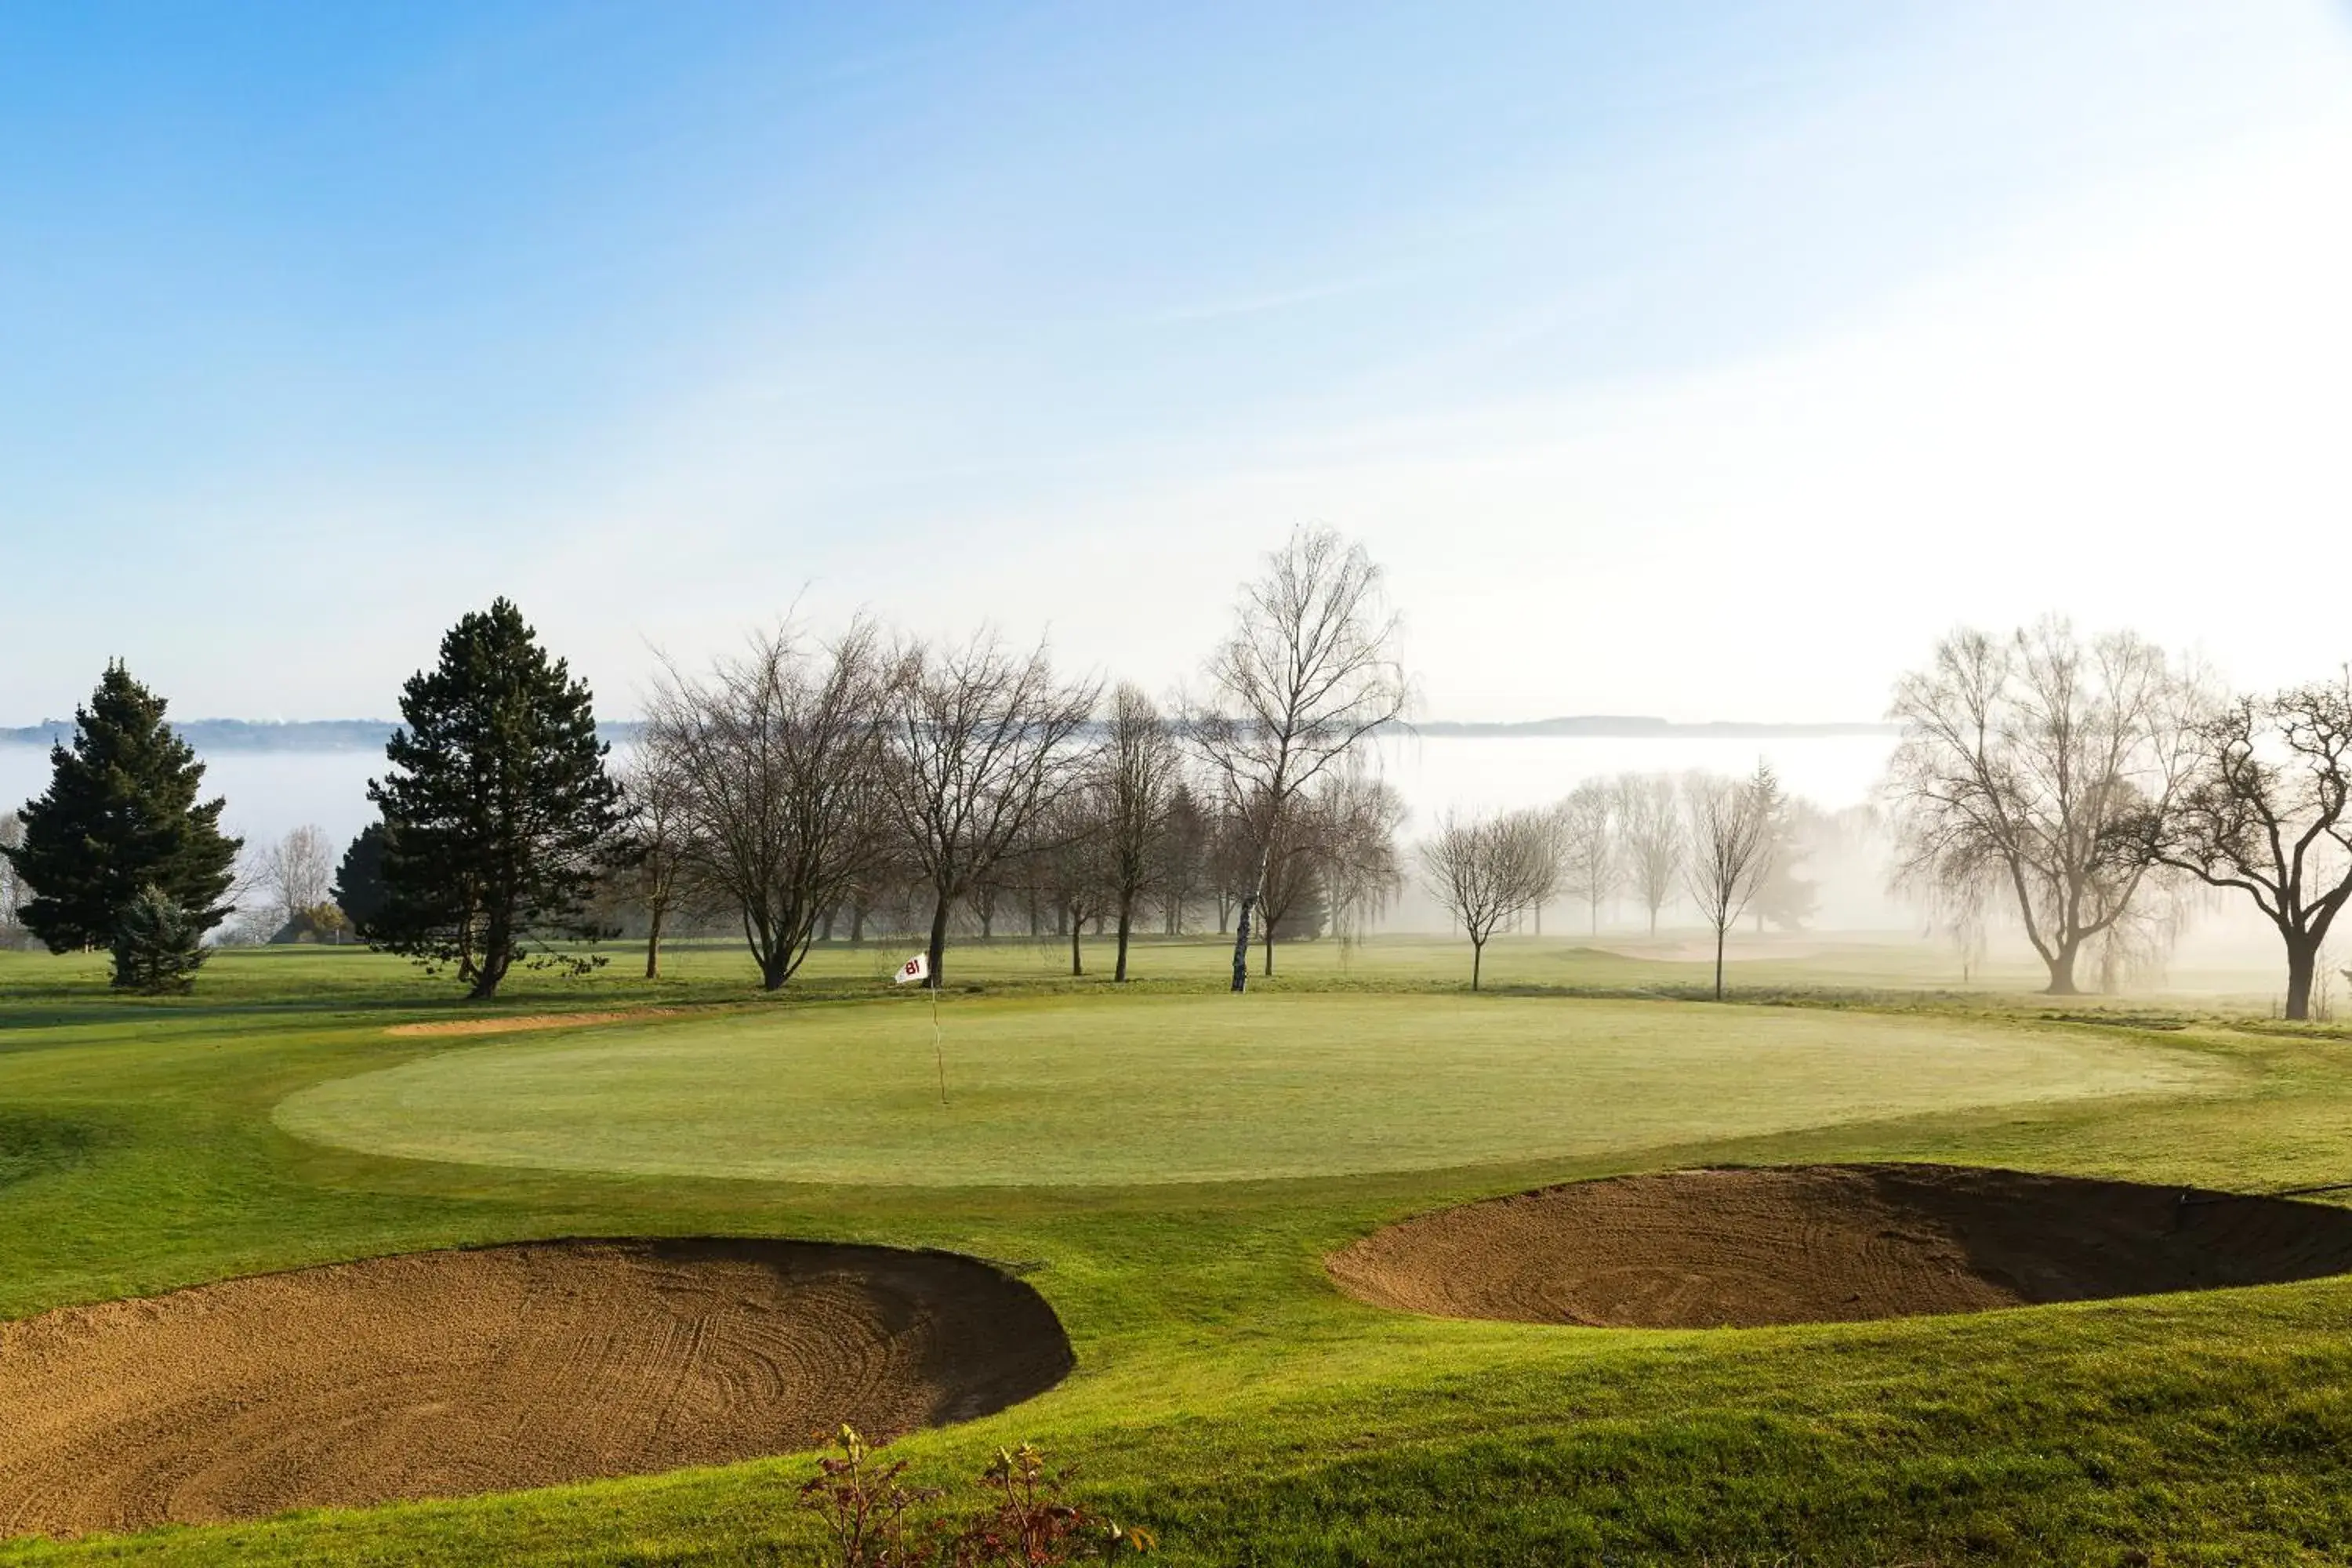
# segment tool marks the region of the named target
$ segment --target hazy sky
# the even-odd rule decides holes
[[[1432,718],[1649,711],[1685,719],[1866,719],[1941,627],[2060,611],[2189,644],[2253,683],[2317,673],[2352,655],[2352,18],[2341,5],[2207,0],[2003,4],[1207,5],[0,5],[0,723],[65,713],[118,654],[191,715],[381,716],[451,618],[504,591],[597,686],[606,712],[633,712],[655,646],[698,660],[796,601],[821,625],[865,606],[921,631],[994,623],[1079,665],[1169,686],[1194,669],[1256,554],[1307,519],[1360,535],[1389,567]]]

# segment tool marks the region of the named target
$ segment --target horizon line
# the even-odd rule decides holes
[[[1455,738],[1728,739],[1819,739],[1899,734],[1900,725],[1881,721],[1673,721],[1652,715],[1581,714],[1526,721],[1451,720],[1397,721],[1382,727],[1385,732]],[[315,752],[373,749],[397,726],[397,721],[373,718],[294,721],[205,718],[174,723],[171,727],[200,750]],[[0,726],[0,745],[51,745],[68,739],[76,726],[71,720],[46,719],[30,726]],[[598,727],[611,738],[632,739],[646,721],[635,718],[601,721]]]

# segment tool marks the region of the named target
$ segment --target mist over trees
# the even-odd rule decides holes
[[[260,850],[247,883],[261,898],[248,912],[257,920],[256,941],[332,938],[346,922],[344,914],[331,900],[337,862],[324,831],[312,824],[297,826]]]
[[[904,637],[861,618],[834,641],[780,627],[697,674],[667,671],[616,777],[596,736],[590,696],[503,600],[451,629],[436,666],[408,681],[373,823],[340,856],[308,826],[236,858],[194,753],[163,720],[163,703],[114,665],[53,762],[49,794],[0,821],[0,935],[115,952],[119,983],[172,988],[192,974],[205,939],[241,903],[240,939],[330,940],[347,919],[374,946],[454,967],[479,999],[526,957],[575,967],[626,921],[656,980],[671,934],[738,931],[768,990],[784,986],[820,942],[916,935],[940,977],[958,933],[1051,935],[1084,973],[1089,936],[1113,943],[1108,977],[1126,982],[1159,938],[1213,931],[1233,939],[1238,982],[1275,971],[1283,942],[1363,936],[1414,883],[1470,942],[1474,989],[1494,937],[1542,930],[1547,906],[1566,902],[1581,931],[1708,931],[1718,996],[1739,921],[1762,933],[1875,913],[1892,885],[1970,981],[2012,936],[2035,952],[2053,994],[2153,973],[2190,913],[2242,901],[2278,940],[2288,1018],[2312,1015],[2337,920],[2352,891],[2352,673],[2264,694],[2221,694],[2200,673],[2129,632],[2084,638],[2060,619],[2000,633],[1957,629],[1894,689],[1898,735],[1877,808],[1830,811],[1783,795],[1772,775],[1651,771],[1582,779],[1548,805],[1443,815],[1407,845],[1407,814],[1374,742],[1401,725],[1410,691],[1380,570],[1356,543],[1305,527],[1264,558],[1192,700],[1056,671],[1044,647],[1016,647],[988,629],[958,643]]]
[[[2123,824],[2122,840],[2141,864],[2182,871],[2212,888],[2243,894],[2277,931],[2286,953],[2285,1017],[2307,1019],[2322,948],[2352,891],[2352,826],[2346,819],[2352,785],[2352,668],[2334,679],[2259,698],[2242,695],[2229,699],[2186,728],[2188,771],[2169,800],[2147,800]]]
[[[1275,944],[1285,931],[1311,938],[1329,931],[1352,942],[1387,908],[1403,884],[1403,865],[1396,839],[1406,812],[1394,789],[1364,768],[1349,764],[1324,774],[1282,816],[1272,845],[1257,844],[1255,823],[1237,814],[1234,818],[1236,907],[1255,878],[1265,974],[1275,973]]]
[[[1551,813],[1539,809],[1524,809],[1485,816],[1465,817],[1450,812],[1440,816],[1433,834],[1419,847],[1418,856],[1425,886],[1469,939],[1473,952],[1471,990],[1480,989],[1485,947],[1496,931],[1507,923],[1533,911],[1559,879],[1559,845]]]
[[[1069,972],[1074,978],[1085,974],[1083,942],[1087,921],[1100,923],[1112,900],[1108,817],[1098,798],[1082,785],[1053,802],[1038,817],[1030,847],[1019,860],[1055,919],[1055,931],[1068,938]]]
[[[1834,817],[1801,797],[1785,796],[1772,824],[1771,844],[1749,907],[1759,932],[1769,927],[1790,931],[1805,928],[1818,917],[1822,902],[1819,883],[1801,872],[1843,837]]]
[[[1625,885],[1647,911],[1650,933],[1655,935],[1661,910],[1675,895],[1681,879],[1687,847],[1679,791],[1671,774],[1627,774],[1619,779],[1615,809],[1619,859]]]
[[[1410,814],[1395,788],[1363,766],[1350,765],[1331,775],[1316,791],[1314,867],[1321,884],[1326,928],[1347,942],[1360,940],[1370,924],[1389,909],[1404,885],[1405,868],[1398,837]]]
[[[1723,999],[1725,946],[1727,934],[1764,884],[1781,842],[1783,799],[1772,770],[1760,763],[1749,779],[1736,782],[1696,775],[1687,781],[1685,793],[1688,822],[1685,877],[1689,895],[1714,936],[1714,995]]]
[[[2308,1018],[2327,940],[2351,893],[2352,672],[2266,694],[2221,693],[2203,675],[2129,632],[2084,640],[2056,618],[1997,637],[1964,627],[1938,644],[1930,667],[1899,682],[1893,710],[1905,730],[1887,778],[1898,842],[1897,878],[1927,905],[1933,926],[1960,954],[1964,974],[1983,962],[1989,929],[2001,915],[2015,922],[2045,965],[2052,994],[2074,994],[2082,953],[2095,952],[2101,989],[2116,990],[2130,970],[2159,960],[2186,920],[2190,886],[2241,895],[2278,936],[2284,960],[2284,1016]]]
[[[268,849],[265,864],[267,881],[279,912],[289,921],[326,902],[331,887],[335,864],[322,829],[307,824],[291,830]]]
[[[697,676],[667,671],[617,778],[605,770],[585,689],[549,658],[505,600],[451,631],[438,666],[409,681],[387,778],[371,783],[380,816],[333,864],[315,832],[289,836],[248,862],[255,928],[282,934],[346,914],[373,945],[455,968],[477,997],[493,995],[509,965],[530,952],[567,964],[625,921],[644,936],[646,977],[657,978],[673,928],[738,927],[767,988],[787,984],[817,942],[918,932],[940,976],[954,932],[1051,925],[1082,971],[1087,933],[1115,939],[1114,979],[1132,973],[1138,936],[1210,928],[1233,936],[1245,972],[1253,939],[1270,974],[1283,941],[1361,937],[1406,886],[1403,800],[1380,773],[1372,742],[1404,712],[1409,691],[1380,571],[1360,548],[1326,529],[1300,528],[1244,584],[1233,628],[1212,653],[1202,698],[1165,709],[1139,688],[1057,675],[1043,647],[1015,654],[987,630],[961,644],[889,638],[863,620],[835,644],[781,630]],[[1673,777],[1630,774],[1523,818],[1543,838],[1542,876],[1507,923],[1539,919],[1546,900],[1572,895],[1597,928],[1603,904],[1629,889],[1643,896],[1653,929],[1680,883],[1686,833]]]
[[[1622,858],[1618,832],[1619,794],[1607,781],[1593,779],[1578,784],[1554,808],[1559,822],[1560,888],[1564,893],[1586,907],[1588,934],[1599,933],[1601,905],[1614,895],[1622,880]]]
[[[1814,883],[1799,872],[1816,857],[1833,858],[1849,847],[1868,812],[1829,814],[1786,795],[1769,765],[1760,760],[1748,774],[1736,778],[1710,772],[1631,773],[1585,780],[1550,806],[1472,816],[1448,811],[1414,850],[1421,883],[1454,928],[1473,942],[1473,989],[1477,987],[1486,945],[1495,936],[1531,926],[1543,900],[1563,890],[1586,908],[1588,935],[1601,932],[1604,907],[1629,897],[1652,935],[1661,912],[1688,906],[1712,938],[1715,995],[1724,995],[1727,939],[1743,917],[1783,930],[1801,929],[1820,902]],[[1675,869],[1674,885],[1662,889],[1625,874],[1642,853]],[[1639,839],[1629,838],[1623,822],[1631,802]]]
[[[1162,934],[1171,937],[1181,934],[1187,911],[1207,895],[1212,869],[1210,857],[1214,823],[1192,781],[1181,772],[1171,790],[1158,867],[1148,889],[1158,903]]]
[[[1363,550],[1327,528],[1300,528],[1267,559],[1262,575],[1244,586],[1231,633],[1208,663],[1208,702],[1191,719],[1190,732],[1217,782],[1227,819],[1240,837],[1237,859],[1255,866],[1231,887],[1236,904],[1231,990],[1246,988],[1252,912],[1267,909],[1266,963],[1274,962],[1270,929],[1296,908],[1312,873],[1318,836],[1301,805],[1324,777],[1406,710],[1410,691],[1397,652],[1402,622],[1386,604],[1382,574]]]
[[[2111,634],[2085,643],[2062,620],[2053,619],[1999,637],[1964,627],[1937,644],[1929,667],[1898,681],[1891,711],[1904,730],[1887,777],[1898,838],[1897,879],[1925,891],[1998,886],[2046,971],[2051,994],[2077,994],[2077,959],[2095,941],[2117,953],[2155,917],[2164,863],[2143,852],[2148,820],[2168,821],[2195,759],[2191,735],[2200,697],[2196,683],[2153,645],[2129,633]]]

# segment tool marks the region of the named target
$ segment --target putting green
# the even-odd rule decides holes
[[[1121,1184],[1303,1177],[1580,1155],[1971,1106],[2198,1089],[2220,1079],[2198,1056],[2125,1038],[1983,1022],[1721,1005],[1386,994],[949,999],[943,1023],[949,1104],[940,1106],[928,1012],[906,1004],[809,1008],[597,1028],[554,1037],[453,1048],[398,1067],[314,1086],[281,1102],[276,1121],[299,1136],[383,1155],[505,1166],[891,1185]]]

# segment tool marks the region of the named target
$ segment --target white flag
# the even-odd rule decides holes
[[[919,953],[907,960],[897,971],[894,979],[894,984],[900,984],[923,982],[929,978],[929,971],[927,953]]]

